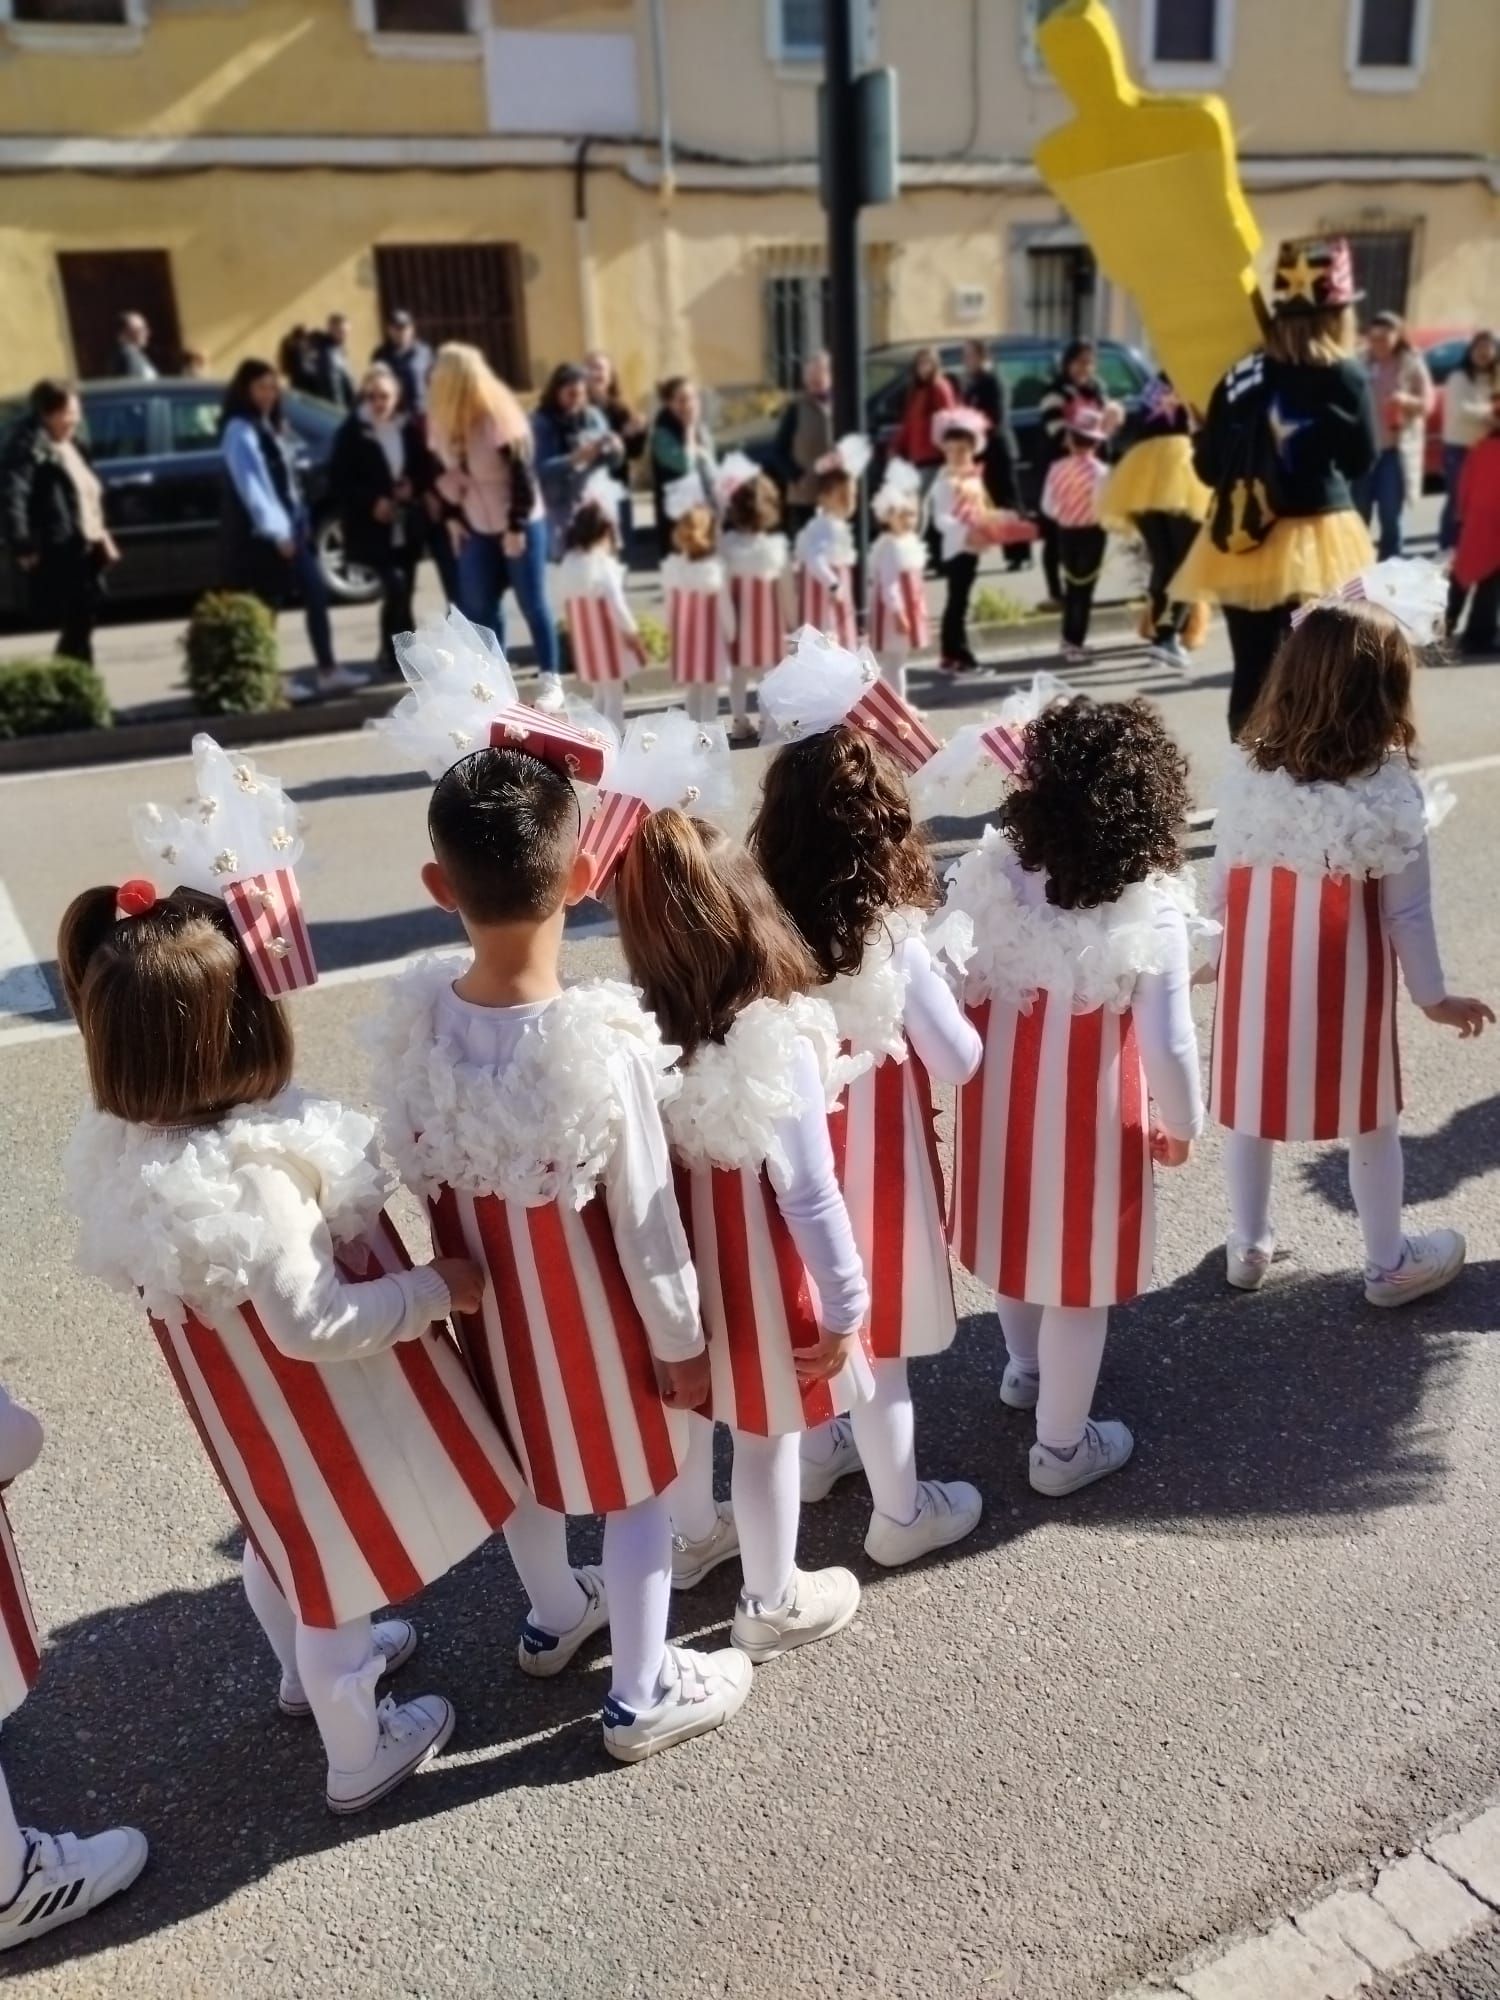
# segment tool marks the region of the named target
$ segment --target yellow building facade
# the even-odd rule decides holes
[[[406,304],[430,334],[473,336],[525,383],[593,344],[611,349],[633,394],[680,367],[721,388],[785,382],[821,331],[824,258],[814,175],[817,0],[0,0],[0,393],[101,364],[115,312],[139,307],[153,320],[159,365],[195,348],[217,374],[248,353],[272,354],[288,328],[347,310],[360,354],[376,342],[383,311]],[[1265,240],[1334,227],[1351,233],[1365,289],[1424,327],[1465,328],[1500,317],[1500,52],[1492,0],[1114,0],[1123,38],[1144,82],[1223,92],[1239,134],[1246,185]],[[1050,0],[864,0],[867,53],[899,70],[904,194],[864,219],[871,337],[1135,331],[1128,301],[1112,296],[1030,164],[1032,146],[1067,110],[1036,61],[1035,29]]]

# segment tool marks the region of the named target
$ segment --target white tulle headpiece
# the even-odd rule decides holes
[[[840,438],[833,447],[833,455],[838,461],[843,471],[852,479],[858,481],[863,475],[873,457],[873,450],[867,438],[861,433],[849,433]]]
[[[668,483],[663,491],[663,506],[669,519],[676,521],[695,508],[710,505],[709,496],[699,471],[692,471]]]
[[[583,487],[581,497],[583,503],[595,505],[613,521],[618,521],[621,506],[626,496],[626,489],[606,468],[600,467],[590,474]]]
[[[881,486],[871,500],[871,510],[875,518],[882,520],[899,508],[916,508],[920,505],[921,474],[915,466],[903,458],[894,457],[887,462]]]
[[[993,788],[996,765],[1007,778],[1015,776],[1024,764],[1024,731],[1037,715],[1054,703],[1076,699],[1076,691],[1056,676],[1040,671],[1028,686],[1011,692],[993,715],[960,728],[918,775],[911,788],[914,806],[921,818],[962,817],[975,808],[981,789]]]
[[[369,724],[399,757],[423,767],[434,782],[462,758],[489,747],[511,747],[528,752],[582,784],[598,784],[617,742],[615,731],[596,710],[570,699],[564,716],[546,715],[520,703],[513,677],[495,635],[451,608],[444,618],[430,620],[416,631],[396,638],[397,657],[410,691],[390,714]]]
[[[1446,627],[1448,588],[1446,575],[1433,563],[1421,558],[1396,557],[1369,566],[1330,595],[1301,604],[1291,613],[1291,627],[1296,630],[1315,610],[1348,608],[1352,604],[1367,603],[1387,611],[1419,647],[1434,644]]]
[[[762,679],[760,694],[761,710],[784,740],[795,741],[848,722],[878,740],[908,774],[918,771],[942,746],[921,716],[880,677],[878,666],[867,648],[853,653],[808,625],[794,635],[792,654]]]
[[[117,897],[120,916],[142,915],[154,905],[156,880],[223,899],[261,989],[274,997],[314,984],[318,976],[293,870],[304,853],[299,814],[278,779],[258,770],[248,755],[224,750],[210,735],[198,733],[192,742],[195,793],[181,810],[150,803],[134,809],[130,818],[138,847],[152,869],[153,882],[131,881],[121,886]]]
[[[730,451],[719,464],[714,476],[715,497],[721,511],[727,507],[735,492],[760,476],[761,468],[744,451]]]
[[[638,717],[629,724],[580,837],[580,848],[593,862],[589,894],[602,896],[618,867],[631,840],[649,814],[674,806],[698,816],[724,810],[732,803],[733,789],[728,741],[722,723],[694,723],[682,709],[672,709],[660,714]]]

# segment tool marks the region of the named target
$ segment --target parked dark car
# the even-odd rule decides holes
[[[121,562],[109,574],[109,603],[190,603],[217,583],[222,470],[217,423],[226,385],[192,377],[185,379],[87,381],[78,387],[83,409],[82,438],[104,487],[107,524],[121,552]],[[295,438],[318,548],[334,603],[365,602],[378,594],[373,579],[344,563],[340,527],[327,492],[327,476],[334,438],[345,414],[339,407],[291,390],[283,402]],[[0,552],[0,616],[13,621],[24,614],[24,584],[8,548]],[[25,416],[24,398],[0,401],[0,438]]]
[[[1002,335],[988,341],[993,364],[1005,382],[1011,419],[1017,440],[1022,501],[1031,510],[1038,506],[1045,467],[1040,463],[1038,406],[1056,371],[1062,343],[1032,335]],[[962,374],[962,338],[885,344],[871,349],[866,358],[867,432],[877,451],[876,477],[899,421],[912,362],[921,347],[935,348],[944,372],[957,381]],[[1141,354],[1124,343],[1104,338],[1097,343],[1099,372],[1106,389],[1128,411],[1123,436],[1128,440],[1144,389],[1154,372]],[[773,417],[714,433],[719,450],[740,449],[770,468],[777,420]]]

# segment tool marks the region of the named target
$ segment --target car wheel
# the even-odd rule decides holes
[[[362,604],[375,601],[379,595],[379,581],[374,572],[349,561],[346,555],[341,524],[336,515],[325,515],[315,523],[314,542],[330,601],[336,604]]]

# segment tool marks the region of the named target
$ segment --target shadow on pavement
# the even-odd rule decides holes
[[[1434,1201],[1450,1195],[1467,1182],[1500,1167],[1500,1093],[1457,1110],[1435,1133],[1402,1136],[1406,1199],[1412,1202]],[[1341,1146],[1326,1150],[1300,1167],[1304,1185],[1328,1206],[1343,1213],[1354,1213],[1348,1182],[1346,1149]]]

